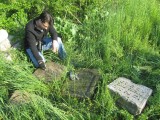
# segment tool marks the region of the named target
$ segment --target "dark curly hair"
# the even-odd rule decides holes
[[[48,13],[50,12],[44,11],[39,15],[40,16],[36,19],[42,19],[40,20],[44,23],[47,22],[51,25],[53,23],[53,19],[51,15]]]

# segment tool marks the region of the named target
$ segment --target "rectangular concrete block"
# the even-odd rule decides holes
[[[152,89],[149,88],[145,86],[136,84],[132,82],[130,82],[132,81],[123,77],[120,77],[118,78],[108,85],[108,88],[114,93],[119,95],[120,97],[117,101],[118,105],[124,108],[129,112],[134,115],[136,115],[140,114],[145,106],[148,99],[152,92]]]
[[[97,86],[98,80],[99,82],[100,76],[98,70],[94,69],[87,69],[83,68],[85,69],[80,69],[77,71],[76,72],[79,79],[77,80],[68,80],[66,84],[67,91],[64,92],[68,92],[71,96],[75,97],[84,98],[92,98],[94,94],[94,91]]]

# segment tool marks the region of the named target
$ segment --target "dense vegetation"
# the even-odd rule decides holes
[[[32,74],[34,68],[22,50],[10,50],[14,62],[7,62],[0,53],[0,86],[1,90],[0,95],[0,119],[9,120],[34,120],[56,119],[83,120],[130,120],[134,119],[143,120],[156,120],[160,119],[160,52],[160,0],[55,0],[57,1],[49,0],[45,1],[39,0],[33,0],[29,2],[28,0],[0,0],[0,29],[6,29],[8,33],[15,36],[15,41],[18,40],[23,41],[24,33],[24,27],[27,22],[41,13],[46,8],[54,17],[55,22],[54,24],[58,32],[62,37],[68,54],[68,58],[63,64],[71,68],[69,62],[76,62],[78,67],[95,68],[99,70],[103,78],[99,84],[97,93],[93,100],[88,99],[80,100],[70,97],[62,96],[61,91],[62,83],[53,83],[49,85],[37,80]],[[153,94],[149,99],[145,108],[141,114],[137,116],[133,116],[125,110],[117,107],[115,104],[115,99],[110,95],[106,85],[108,84],[116,78],[122,76],[130,79],[135,83],[141,84],[153,89]],[[31,104],[14,105],[9,103],[10,92],[15,90],[24,90],[35,94],[39,96],[38,99],[33,100]],[[46,54],[47,59],[51,59],[53,54]]]

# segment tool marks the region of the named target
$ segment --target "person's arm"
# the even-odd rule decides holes
[[[45,69],[46,67],[45,68],[45,64],[42,59],[43,58],[39,55],[38,51],[39,52],[37,48],[36,41],[35,37],[31,31],[27,30],[26,31],[26,39],[28,42],[30,48],[32,52],[34,57],[35,57],[38,62],[40,66],[40,68]]]
[[[36,41],[35,37],[31,31],[27,30],[26,31],[26,39],[33,54],[37,61],[39,60],[43,60],[42,59],[38,52],[39,52],[36,45]]]
[[[57,32],[53,26],[53,24],[51,24],[49,28],[49,32],[52,39],[53,40],[57,40],[58,34],[57,36]]]
[[[51,24],[49,30],[49,32],[53,41],[52,44],[53,48],[52,48],[54,53],[58,53],[58,45],[57,38],[58,36],[56,31],[54,27],[53,28],[53,24]]]

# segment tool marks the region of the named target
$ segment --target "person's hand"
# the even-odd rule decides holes
[[[53,52],[57,54],[58,52],[59,45],[57,41],[58,40],[53,40],[53,46],[52,44],[53,48]]]
[[[46,66],[44,62],[42,61],[40,61],[39,64],[39,66],[42,70],[46,70]]]

